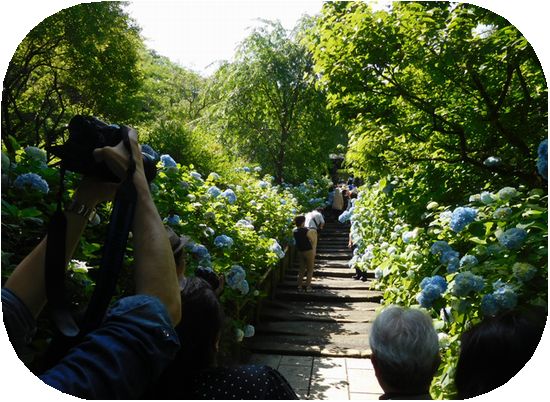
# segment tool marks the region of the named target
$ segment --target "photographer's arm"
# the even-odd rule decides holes
[[[47,241],[47,236],[23,260],[16,268],[6,282],[5,287],[14,293],[26,306],[34,318],[38,316],[46,303],[45,270],[45,256]],[[90,208],[94,208],[99,202],[112,199],[116,188],[116,184],[100,182],[90,178],[84,178],[80,186],[75,192],[73,199]],[[72,212],[64,212],[67,219],[66,252],[66,263],[71,259],[78,244],[88,219]]]
[[[152,295],[160,299],[167,309],[174,327],[181,320],[181,297],[174,259],[166,231],[151,196],[144,171],[141,153],[137,139],[137,133],[132,129],[130,133],[133,154],[136,165],[136,170],[134,174],[134,182],[137,192],[137,202],[133,225],[136,293]]]

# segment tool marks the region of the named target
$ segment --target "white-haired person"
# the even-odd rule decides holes
[[[431,318],[422,310],[397,306],[389,306],[380,313],[373,323],[369,339],[372,354],[371,358],[377,379],[384,393],[379,399],[432,399],[429,392],[431,382],[440,362],[438,338]]]

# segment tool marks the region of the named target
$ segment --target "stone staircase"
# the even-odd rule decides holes
[[[298,292],[296,287],[297,261],[288,270],[284,279],[277,285],[274,300],[264,302],[259,321],[256,326],[256,335],[245,342],[250,352],[257,353],[302,356],[358,357],[370,357],[370,350],[368,340],[369,331],[381,298],[381,292],[371,290],[371,277],[365,282],[352,279],[354,272],[347,266],[353,252],[348,248],[349,225],[342,224],[335,220],[327,220],[326,226],[319,238],[311,293]]]

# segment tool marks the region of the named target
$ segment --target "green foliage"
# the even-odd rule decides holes
[[[19,45],[6,72],[2,100],[2,139],[7,150],[12,157],[15,151],[8,137],[13,136],[19,143],[39,146],[44,144],[49,145],[59,137],[61,128],[76,113],[90,113],[119,121],[127,120],[133,111],[131,99],[139,85],[139,73],[137,69],[138,49],[141,45],[137,30],[123,11],[121,2],[100,2],[78,5],[63,10],[47,18],[34,28]]]
[[[276,182],[298,182],[326,172],[329,153],[341,142],[345,142],[342,130],[336,126],[325,109],[326,100],[324,94],[316,89],[313,81],[311,57],[294,33],[288,33],[279,22],[271,22],[260,28],[255,29],[250,36],[243,41],[238,51],[234,62],[221,67],[214,79],[219,88],[220,100],[216,113],[219,123],[220,140],[234,155],[262,165],[266,171],[275,177]]]
[[[435,200],[418,204],[419,219],[413,224],[402,217],[410,211],[405,200],[414,198],[415,190],[407,182],[383,179],[372,185],[363,187],[353,208],[352,225],[352,239],[359,247],[352,264],[364,270],[374,270],[377,281],[376,287],[384,291],[384,303],[417,306],[422,299],[420,284],[424,278],[441,275],[449,285],[447,291],[431,303],[424,304],[435,320],[436,327],[441,336],[443,362],[432,386],[432,396],[436,399],[454,397],[453,372],[459,352],[458,338],[463,331],[479,321],[485,315],[491,315],[491,310],[482,303],[484,296],[491,295],[500,288],[509,290],[516,296],[510,296],[507,308],[537,306],[547,309],[548,249],[547,195],[541,189],[527,190],[524,186],[518,190],[510,188],[492,193],[488,191],[471,196],[469,202],[463,206],[474,208],[477,212],[476,219],[457,233],[449,225],[454,207],[440,206]],[[463,295],[455,279],[467,271],[483,279],[482,289]],[[443,241],[457,252],[455,267],[431,248],[436,241]],[[514,228],[525,229],[527,237],[515,247],[507,248],[515,243],[505,243],[502,236],[505,231]],[[466,255],[476,257],[475,263],[468,266],[462,258]]]
[[[503,176],[512,184],[527,183],[540,186],[541,182],[534,171],[535,148],[547,135],[547,88],[542,69],[532,48],[519,31],[502,18],[484,9],[466,4],[452,5],[446,2],[394,2],[390,10],[373,11],[366,2],[343,3],[325,3],[322,14],[312,35],[311,44],[316,72],[328,94],[329,106],[336,114],[340,123],[349,128],[350,134],[347,161],[357,176],[396,174],[416,169],[420,165],[432,165],[437,170],[462,168],[471,181],[479,183],[489,177],[495,186],[501,185]],[[483,162],[490,156],[500,157],[501,164],[488,166]],[[446,190],[461,189],[459,182]]]

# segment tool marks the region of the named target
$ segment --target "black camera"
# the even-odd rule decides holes
[[[69,134],[69,138],[63,145],[51,147],[50,151],[62,160],[62,166],[67,170],[74,172],[97,177],[103,180],[117,182],[120,180],[108,167],[104,162],[97,162],[93,155],[93,151],[98,148],[109,146],[115,146],[122,141],[122,130],[120,126],[113,124],[110,125],[94,117],[88,116],[76,115],[70,121],[68,126]],[[144,170],[147,179],[150,183],[156,176],[156,163],[152,156],[146,153],[142,152]]]

